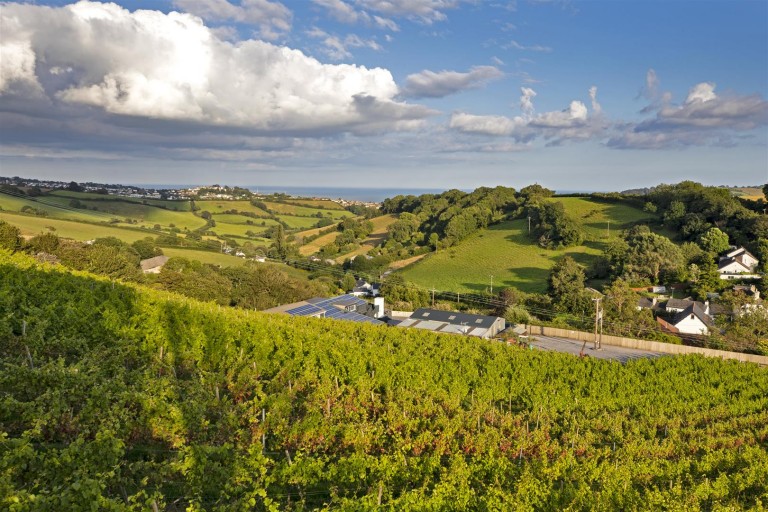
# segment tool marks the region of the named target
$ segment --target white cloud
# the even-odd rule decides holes
[[[444,11],[456,8],[459,2],[458,0],[356,0],[356,3],[366,9],[382,13],[389,16],[406,18],[418,21],[425,24],[432,24],[433,22],[445,20],[447,17]]]
[[[533,99],[537,94],[532,88],[521,87],[521,91],[520,106],[521,110],[525,116],[529,118],[533,115],[534,109],[533,103]]]
[[[276,39],[282,34],[291,31],[292,12],[280,2],[265,0],[242,0],[238,6],[226,0],[174,0],[174,6],[209,21],[220,22],[231,21],[250,24],[259,27],[259,33],[261,37],[271,40]]]
[[[354,34],[347,35],[343,40],[338,36],[330,34],[316,27],[314,27],[306,33],[310,36],[317,39],[321,39],[325,48],[321,51],[333,60],[340,60],[352,58],[352,54],[349,49],[365,47],[378,51],[382,48],[374,39],[363,39]]]
[[[527,121],[519,117],[513,119],[503,116],[488,116],[474,115],[466,113],[454,113],[450,118],[449,127],[464,133],[468,133],[499,136],[504,136],[511,135],[515,130],[525,126]]]
[[[682,105],[671,104],[671,95],[668,91],[660,95],[656,91],[653,97],[661,97],[661,101],[654,101],[641,112],[655,112],[655,117],[636,123],[629,123],[622,126],[618,133],[607,142],[609,146],[617,148],[629,148],[656,149],[668,147],[682,147],[696,145],[721,145],[729,139],[732,132],[748,131],[768,124],[768,102],[757,95],[746,96],[732,95],[721,97],[715,93],[715,83],[704,82],[697,84],[690,89],[685,101]],[[654,72],[652,83],[659,84]]]
[[[588,110],[583,102],[575,100],[570,103],[569,107],[561,111],[545,112],[534,116],[533,99],[537,94],[532,88],[521,87],[520,107],[523,115],[512,118],[504,116],[480,116],[463,113],[454,113],[450,120],[449,127],[460,132],[496,136],[510,136],[519,142],[528,142],[540,137],[551,142],[549,144],[559,144],[567,140],[588,139],[602,134],[605,130],[605,123],[597,116],[589,116]],[[590,95],[597,93],[590,89]]]
[[[393,31],[398,31],[399,27],[393,20],[375,15],[372,16],[364,10],[359,10],[349,3],[342,0],[312,0],[313,3],[324,8],[334,19],[343,23],[354,24],[361,23],[383,29]]]
[[[523,45],[518,42],[512,39],[508,44],[502,46],[504,49],[513,48],[518,50],[539,52],[548,53],[553,52],[551,47],[535,44],[537,45]]]
[[[20,4],[6,4],[0,12],[3,34],[0,61],[2,65],[0,97],[20,97],[42,91],[61,108],[95,107],[109,113],[145,119],[167,120],[211,126],[234,127],[270,134],[291,133],[321,134],[347,131],[360,132],[389,129],[408,129],[435,113],[421,106],[396,101],[398,89],[389,70],[351,65],[328,65],[295,50],[255,40],[232,44],[218,39],[199,19],[187,14],[146,11],[131,12],[114,4],[82,2],[61,8],[51,8]],[[72,68],[73,72],[54,74],[49,71]],[[350,44],[367,44],[361,40]]]
[[[420,98],[429,97],[435,98],[447,96],[464,90],[480,88],[489,81],[503,76],[503,72],[493,66],[474,66],[468,72],[444,71],[437,72],[426,70],[407,76],[403,92],[404,96]]]
[[[714,92],[715,84],[711,83],[699,83],[690,90],[685,103],[690,104],[696,102],[704,102],[711,101],[717,98],[716,94]]]
[[[595,115],[601,114],[602,110],[601,106],[597,100],[597,86],[592,86],[589,90],[589,94],[591,101],[592,108]]]

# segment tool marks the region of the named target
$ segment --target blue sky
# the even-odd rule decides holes
[[[766,183],[768,173],[768,1],[713,1],[379,0],[151,0],[111,4],[55,2],[5,3],[0,8],[0,174],[106,182],[407,188],[465,188],[500,185],[519,187],[535,182],[560,190],[619,190],[691,179],[708,184],[741,185]]]

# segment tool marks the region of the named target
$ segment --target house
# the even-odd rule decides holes
[[[430,309],[426,308],[420,308],[413,312],[410,317],[400,322],[397,327],[410,327],[429,330],[442,333],[462,334],[484,338],[491,338],[506,328],[505,320],[500,317],[496,317]]]
[[[368,296],[375,297],[380,294],[380,284],[371,284],[366,281],[362,279],[358,279],[351,293],[356,296]]]
[[[162,268],[169,259],[167,256],[162,255],[151,258],[141,260],[140,265],[143,273],[152,273],[156,274],[160,272]]]
[[[670,313],[679,313],[687,309],[693,305],[697,305],[707,313],[705,314],[709,314],[709,304],[691,300],[690,298],[682,299],[676,299],[672,298],[667,301],[664,307],[665,312]]]
[[[721,279],[759,279],[760,275],[755,272],[759,263],[758,259],[744,248],[740,247],[732,250],[720,257],[718,265],[718,270]]]
[[[713,319],[709,315],[700,305],[700,303],[693,303],[684,310],[679,312],[673,317],[669,323],[673,325],[680,333],[699,335],[707,335],[715,327]]]
[[[733,293],[742,293],[747,296],[754,298],[755,301],[760,300],[760,292],[755,285],[737,285],[733,287]]]
[[[658,304],[656,298],[642,297],[638,299],[637,310],[647,309],[656,310]]]

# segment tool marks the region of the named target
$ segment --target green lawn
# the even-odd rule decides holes
[[[0,219],[4,220],[19,227],[24,235],[32,236],[49,231],[50,226],[55,228],[55,233],[63,238],[68,238],[80,241],[91,240],[97,238],[113,236],[130,243],[148,236],[156,236],[155,232],[143,232],[138,230],[126,229],[109,225],[99,225],[67,220],[29,216],[0,211]]]
[[[109,221],[112,216],[102,212],[94,212],[86,210],[73,210],[68,207],[69,199],[49,197],[40,197],[46,204],[30,199],[14,197],[9,195],[0,193],[0,207],[2,210],[18,212],[26,206],[46,212],[47,218],[54,219],[69,219],[93,222]],[[67,206],[66,210],[59,206]]]
[[[462,292],[479,292],[489,289],[492,275],[494,288],[514,287],[527,292],[544,292],[547,287],[547,280],[551,267],[566,254],[586,267],[603,251],[608,241],[619,236],[621,231],[632,223],[651,218],[649,214],[631,206],[597,202],[589,199],[568,197],[552,199],[563,202],[569,215],[582,225],[587,237],[583,245],[562,250],[550,250],[539,247],[527,234],[527,219],[508,221],[495,225],[472,236],[455,247],[433,253],[401,271],[405,279],[421,286],[442,290]],[[611,224],[609,239],[608,228],[609,219]]]

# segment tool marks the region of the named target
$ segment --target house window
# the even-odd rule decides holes
[[[451,315],[450,317],[449,315],[449,320],[452,320],[456,318],[456,316],[455,315]]]
[[[483,320],[481,319],[477,319],[476,322],[478,324],[482,323]]]
[[[423,317],[428,317],[430,313],[428,312],[424,312],[423,315]]]

